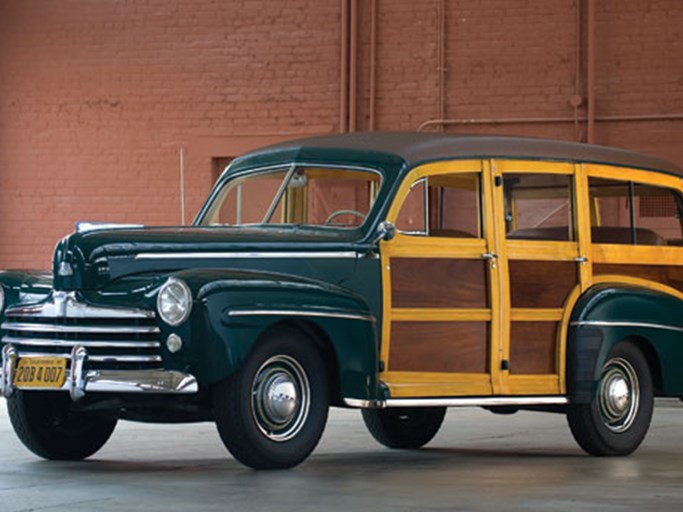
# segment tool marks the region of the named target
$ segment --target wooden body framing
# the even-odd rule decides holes
[[[588,195],[588,177],[615,179],[659,186],[681,191],[681,178],[672,175],[603,165],[531,160],[473,160],[430,163],[415,167],[404,179],[387,214],[387,221],[394,222],[413,182],[419,179],[445,174],[481,173],[483,235],[477,239],[414,236],[398,233],[394,240],[380,242],[383,290],[383,316],[381,354],[384,369],[378,377],[388,386],[391,397],[401,398],[511,395],[566,395],[566,344],[571,314],[580,297],[593,286],[602,283],[636,285],[683,299],[683,247],[595,244],[591,243],[591,211]],[[573,241],[539,241],[506,239],[502,179],[508,172],[572,175]]]

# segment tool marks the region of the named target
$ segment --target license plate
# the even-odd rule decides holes
[[[66,375],[66,359],[58,357],[29,357],[27,358],[21,358],[18,362],[14,377],[14,385],[18,388],[61,388],[65,381]]]

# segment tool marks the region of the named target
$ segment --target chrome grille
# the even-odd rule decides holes
[[[161,369],[160,332],[155,320],[154,312],[136,309],[97,307],[78,301],[73,293],[55,292],[52,301],[34,306],[10,308],[5,313],[6,321],[1,324],[3,343],[14,347],[19,357],[44,356],[60,356],[69,357],[74,347],[80,346],[87,350],[85,370],[124,369]]]

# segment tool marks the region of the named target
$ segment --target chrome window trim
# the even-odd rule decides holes
[[[377,198],[379,195],[379,190],[384,185],[385,175],[378,169],[369,167],[354,165],[338,165],[300,161],[290,161],[282,163],[248,169],[236,173],[227,177],[223,177],[232,164],[228,165],[219,178],[209,196],[200,209],[192,224],[193,226],[204,227],[210,227],[210,225],[202,225],[201,223],[209,212],[211,206],[216,198],[230,181],[244,177],[252,174],[256,175],[278,170],[287,171],[292,167],[296,168],[305,167],[312,167],[322,169],[345,170],[366,172],[370,172],[376,174],[380,177],[380,188],[377,189]],[[375,207],[376,201],[369,207],[367,218]]]
[[[508,397],[498,397],[471,397],[449,398],[401,398],[381,400],[374,401],[345,398],[344,402],[348,407],[365,408],[419,407],[464,407],[477,406],[481,407],[504,406],[532,406],[565,405],[569,403],[569,399],[565,396],[536,396],[526,397],[522,396]]]
[[[375,322],[374,316],[349,313],[343,313],[319,311],[306,311],[267,309],[260,310],[236,310],[227,312],[229,317],[250,316],[293,316],[316,317],[336,318],[343,319],[359,320],[371,322]]]
[[[224,259],[269,258],[273,259],[296,258],[336,259],[351,258],[356,258],[359,254],[354,251],[321,252],[209,252],[167,253],[139,253],[134,258],[135,260],[158,259]]]
[[[577,327],[584,326],[607,327],[625,327],[648,328],[664,330],[668,330],[676,332],[683,332],[683,327],[672,326],[668,325],[642,322],[609,321],[608,321],[576,321],[570,323],[570,326]]]

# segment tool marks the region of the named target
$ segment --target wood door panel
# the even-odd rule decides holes
[[[615,274],[644,279],[664,284],[683,292],[683,266],[623,264],[593,264],[593,270],[594,276],[598,277],[606,274]]]
[[[556,373],[556,340],[557,322],[512,322],[510,337],[510,374],[549,374]]]
[[[389,356],[389,369],[393,371],[479,373],[488,372],[488,352],[489,322],[393,322],[391,328],[391,346]]]
[[[511,298],[511,307],[516,308],[557,308],[562,307],[568,295],[579,281],[577,262],[565,261],[529,261],[509,260],[509,267]]]
[[[431,258],[396,258],[391,260],[391,273],[392,307],[398,308],[488,308],[486,262],[482,260]]]

